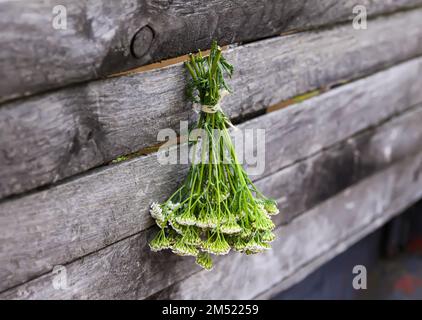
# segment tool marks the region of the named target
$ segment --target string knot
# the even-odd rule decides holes
[[[194,103],[193,106],[194,110],[198,113],[201,111],[205,113],[213,114],[214,113],[219,112],[219,111],[223,113],[223,111],[220,103],[222,99],[230,93],[228,90],[224,89],[220,91],[220,99],[216,105],[203,105],[199,103]],[[228,117],[224,115],[224,119],[227,125],[229,125],[232,129],[237,130],[238,130],[238,128],[232,124]]]
[[[229,94],[229,91],[228,91],[224,89],[220,91],[220,99],[216,105],[203,105],[199,103],[194,103],[193,106],[194,110],[199,113],[201,111],[205,113],[210,113],[210,114],[218,112],[222,112],[221,104],[220,103],[223,98]]]

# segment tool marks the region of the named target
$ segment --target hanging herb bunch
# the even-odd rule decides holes
[[[206,58],[200,53],[190,56],[190,60],[185,65],[191,77],[187,87],[188,97],[199,106],[200,113],[196,128],[204,134],[195,142],[190,170],[184,184],[163,204],[153,203],[150,212],[160,229],[150,243],[151,250],[156,251],[167,249],[178,255],[196,257],[196,263],[208,270],[213,269],[211,255],[227,255],[231,249],[248,254],[258,253],[270,249],[269,243],[276,238],[272,231],[275,227],[270,217],[279,212],[275,201],[267,198],[257,189],[239,162],[227,128],[231,123],[220,107],[220,99],[231,90],[225,82],[224,76],[232,77],[233,67],[225,59],[219,46],[214,41],[210,53]]]

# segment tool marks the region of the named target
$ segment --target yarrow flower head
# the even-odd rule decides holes
[[[252,237],[245,245],[245,249],[246,251],[250,251],[252,253],[258,253],[271,248],[269,244],[260,240],[259,237],[255,236],[256,237]]]
[[[199,251],[195,246],[191,245],[188,244],[183,241],[183,238],[180,238],[175,244],[171,246],[171,248],[173,252],[174,253],[181,256],[197,256],[197,255]]]
[[[201,245],[202,241],[200,235],[200,230],[198,230],[198,228],[191,226],[187,227],[186,227],[184,232],[182,236],[182,240],[187,244],[195,246],[197,246]]]
[[[159,251],[161,250],[170,248],[171,244],[170,240],[167,237],[164,229],[161,229],[154,238],[149,244],[150,247],[152,251]]]
[[[184,210],[183,213],[175,217],[176,222],[180,224],[181,225],[188,226],[192,226],[196,224],[197,220],[194,214],[188,209],[186,210]]]
[[[220,229],[222,233],[229,234],[233,234],[240,233],[242,230],[242,228],[237,224],[235,219],[234,218],[229,218],[227,222],[222,225]]]
[[[153,202],[151,205],[150,210],[150,214],[154,219],[163,221],[164,219],[163,211],[159,203]]]
[[[267,214],[266,214],[262,211],[259,210],[255,212],[254,217],[253,227],[257,230],[263,231],[268,230],[273,230],[275,227],[274,223],[272,221]]]
[[[246,250],[246,243],[245,239],[238,237],[236,237],[233,241],[233,248],[237,251],[242,252]]]
[[[176,222],[174,218],[170,218],[168,221],[169,224],[175,232],[179,234],[183,234],[186,228],[186,226],[180,225],[180,224]]]
[[[268,199],[264,201],[264,207],[268,214],[271,215],[275,215],[279,214],[279,210],[277,206],[277,203],[273,200]]]
[[[219,220],[218,218],[213,211],[208,211],[202,210],[199,214],[198,218],[196,220],[196,226],[200,228],[208,228],[213,229],[217,228],[218,224],[219,224]]]
[[[243,227],[239,235],[239,237],[244,239],[245,238],[249,238],[251,235],[253,231],[252,230],[252,226],[248,227]]]
[[[201,210],[199,214],[197,220],[196,218],[196,223],[195,225],[199,228],[210,228],[211,226],[209,223],[209,219],[206,210],[202,209]]]
[[[200,139],[187,139],[193,149],[192,164],[184,183],[163,204],[153,202],[149,212],[160,229],[157,234],[149,243],[151,250],[156,251],[167,249],[180,256],[194,256],[197,264],[207,270],[211,270],[213,265],[211,255],[226,255],[232,249],[243,254],[254,254],[268,250],[275,236],[272,230],[276,227],[270,218],[279,212],[275,201],[267,198],[257,189],[239,162],[228,129],[232,125],[222,109],[222,100],[231,90],[224,77],[233,75],[233,68],[223,57],[221,48],[214,42],[207,58],[200,52],[196,55],[191,55],[185,64],[190,76],[187,88],[187,96],[196,106],[199,111],[197,128],[206,134]]]
[[[224,255],[228,254],[230,250],[230,246],[227,242],[224,237],[221,233],[217,231],[204,243],[202,247],[203,251],[217,255]]]
[[[261,240],[264,242],[271,242],[275,240],[275,236],[273,232],[266,230],[268,231],[264,231],[261,236]]]
[[[196,257],[196,263],[203,268],[209,271],[210,269],[211,271],[213,267],[213,263],[210,254],[205,252],[200,252]]]

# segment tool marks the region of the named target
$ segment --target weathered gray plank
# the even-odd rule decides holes
[[[391,164],[406,156],[422,149],[422,103],[403,114],[403,115],[386,122],[375,129],[368,129],[345,140],[308,158],[304,161],[300,161],[258,181],[260,188],[265,194],[278,200],[280,212],[284,213],[273,218],[276,224],[287,223],[305,211],[368,176],[387,167]]]
[[[285,0],[259,0],[255,1],[237,0],[186,1],[182,0],[171,1],[129,0],[120,1],[118,6],[111,0],[76,0],[66,1],[50,0],[44,1],[1,1],[0,6],[0,46],[5,49],[0,52],[0,74],[2,79],[8,79],[0,85],[0,101],[99,77],[166,58],[173,57],[201,48],[208,48],[212,39],[216,39],[222,44],[246,41],[277,35],[284,31],[314,27],[335,22],[349,20],[354,16],[352,10],[357,3],[365,5],[370,16],[422,5],[422,0],[363,0],[355,1],[341,0],[307,1]],[[52,11],[55,5],[65,5],[67,14],[66,30],[57,30],[53,26],[54,17],[58,15]],[[142,29],[137,42],[131,47],[131,42],[137,32]]]
[[[187,120],[193,114],[184,97],[186,74],[181,64],[162,69],[91,83],[7,104],[0,108],[0,198],[51,183],[110,161],[117,156],[135,151],[155,143],[158,130],[164,128],[178,129],[180,120]],[[330,30],[304,33],[262,41],[229,50],[227,56],[238,69],[232,83],[235,93],[225,99],[224,106],[231,117],[239,117],[262,110],[266,107],[293,96],[344,79],[354,78],[394,63],[422,54],[422,31],[420,27],[421,10],[409,12],[371,21],[368,30],[356,31],[349,25]]]
[[[273,244],[273,249],[264,254],[251,257],[238,254],[232,254],[224,259],[220,259],[212,272],[201,271],[157,294],[152,298],[179,299],[250,299],[276,285],[280,288],[284,289],[301,279],[330,258],[340,253],[419,199],[422,195],[422,152],[415,157],[408,159],[397,164],[386,170],[355,185],[311,210],[288,225],[277,229],[278,238]],[[284,288],[280,287],[284,281],[288,282]]]
[[[338,253],[367,233],[380,225],[422,196],[422,154],[419,153],[361,182],[306,213],[288,225],[275,229],[279,237],[273,245],[273,249],[267,254],[250,257],[241,256],[236,254],[218,259],[215,269],[211,272],[203,272],[193,264],[193,259],[178,257],[167,252],[151,253],[145,242],[151,235],[150,230],[124,240],[66,266],[67,281],[68,288],[64,290],[54,289],[53,282],[56,274],[50,273],[0,294],[1,299],[130,299],[141,299],[160,289],[164,289],[150,298],[250,298],[282,280],[300,273],[302,267],[325,254],[329,255],[331,249]],[[239,277],[247,278],[249,281],[240,281]],[[178,280],[184,279],[181,283],[173,284]]]
[[[23,197],[6,201],[0,204],[0,289],[5,289],[49,270],[55,265],[66,263],[143,230],[153,224],[146,211],[151,202],[163,200],[180,182],[185,174],[186,166],[177,165],[165,166],[158,165],[155,154],[93,172],[81,178],[72,180],[52,188]],[[307,144],[303,136],[308,136],[309,147],[299,148],[303,151],[288,161],[280,162],[285,166],[293,164],[319,150],[313,147],[315,137],[319,137],[320,151],[392,116],[409,108],[404,107],[422,101],[422,94],[411,86],[419,87],[419,71],[422,59],[416,59],[369,77],[336,89],[312,100],[315,104],[303,103],[262,116],[252,127],[267,129],[267,150],[273,150],[267,154],[266,162],[281,168],[274,159],[283,157],[282,146],[295,143]],[[329,119],[328,115],[342,115],[345,121],[355,122],[362,117],[362,106],[366,106],[364,120],[352,130],[344,126],[344,130],[332,121],[321,127],[320,119]],[[420,130],[415,129],[413,139],[408,139],[409,145],[398,139],[393,146],[391,159],[386,158],[386,164],[391,163],[397,143],[403,146],[397,158],[418,147]],[[272,129],[272,119],[292,119],[286,124],[295,123],[303,130],[286,130],[279,127]],[[298,214],[303,208],[298,200],[290,207],[283,204],[285,221]],[[298,181],[301,172],[312,173],[311,166],[316,164],[301,164],[288,171]],[[290,198],[297,200],[300,189],[286,189],[282,191]],[[404,124],[410,128],[417,128],[420,116],[407,120]],[[313,194],[305,203],[313,206],[324,197]],[[303,186],[313,182],[316,176],[302,175]],[[318,107],[319,114],[310,122],[307,113]],[[367,153],[364,143],[356,143],[356,150]],[[282,199],[264,184],[262,188],[272,196]],[[325,194],[325,198],[340,190],[329,189]],[[283,184],[268,178],[270,182],[285,188]],[[343,161],[350,161],[350,150]],[[351,169],[344,165],[342,170],[349,173]],[[332,140],[333,128],[339,131]],[[377,152],[374,161],[382,162]],[[327,156],[327,162],[338,163]],[[241,128],[251,127],[247,121]],[[341,101],[353,101],[345,106]],[[323,159],[311,163],[324,163]],[[346,187],[347,183],[335,185]],[[321,188],[313,192],[321,193]],[[357,173],[356,180],[362,176]],[[325,170],[322,164],[319,170]],[[331,103],[335,99],[339,103]]]

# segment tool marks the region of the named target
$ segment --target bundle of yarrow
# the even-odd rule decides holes
[[[196,128],[204,132],[204,136],[194,142],[193,149],[200,148],[200,152],[194,151],[188,176],[182,186],[162,204],[152,203],[150,212],[160,229],[150,243],[151,250],[158,251],[168,248],[177,255],[188,256],[195,256],[197,264],[208,270],[213,266],[211,255],[226,255],[231,249],[248,254],[258,253],[270,249],[269,243],[276,238],[272,231],[275,227],[270,217],[279,212],[275,201],[267,198],[256,188],[239,162],[227,127],[232,125],[219,106],[222,96],[231,91],[224,79],[225,75],[232,76],[233,68],[224,58],[220,47],[214,42],[207,58],[200,53],[191,55],[189,61],[185,63],[191,77],[187,90],[188,97],[199,106],[200,112]]]

